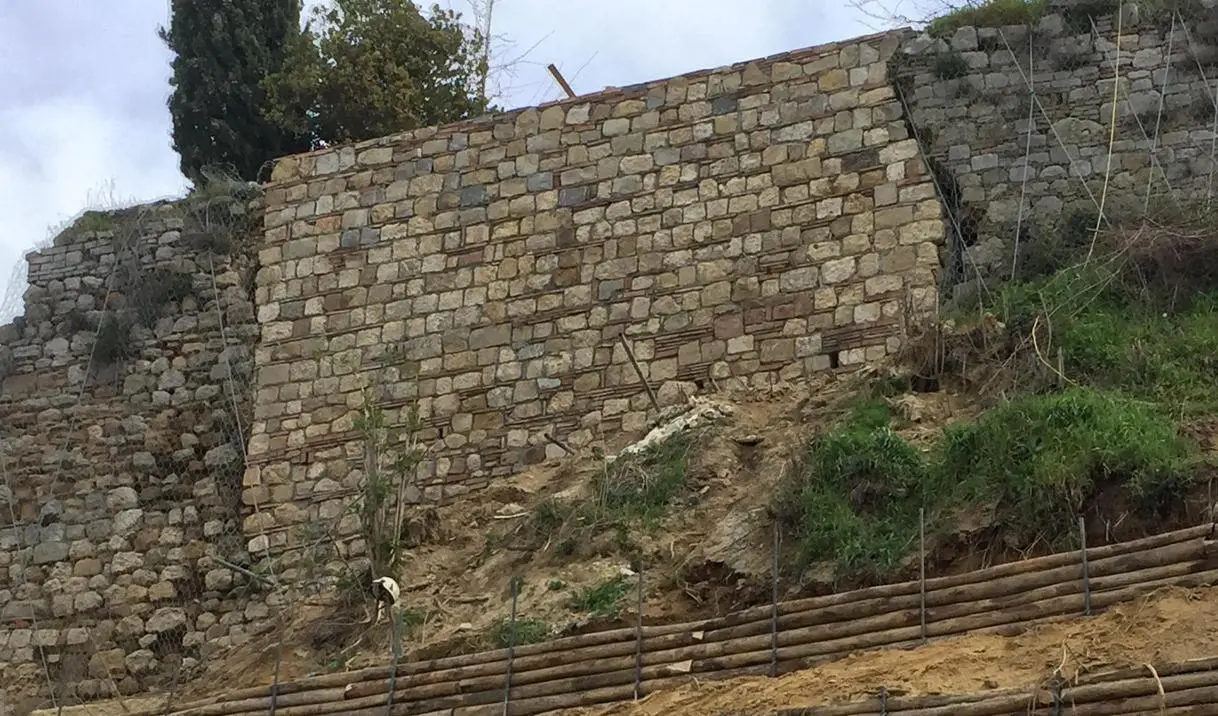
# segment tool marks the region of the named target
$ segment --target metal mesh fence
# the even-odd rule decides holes
[[[1052,3],[1032,17],[1004,18],[1000,10],[965,12],[930,24],[925,34],[906,43],[891,70],[911,128],[923,150],[949,215],[950,235],[943,257],[945,298],[971,295],[993,304],[997,285],[1005,280],[1036,280],[1067,264],[1130,255],[1131,243],[1114,237],[1136,233],[1144,223],[1196,219],[1213,207],[1218,96],[1218,35],[1211,17],[1198,5],[1147,6]],[[966,24],[977,18],[990,22],[989,27]]]

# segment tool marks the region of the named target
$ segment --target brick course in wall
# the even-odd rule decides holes
[[[653,387],[676,381],[760,386],[881,358],[898,348],[905,309],[933,304],[944,226],[940,204],[887,76],[888,62],[904,35],[888,33],[452,125],[281,160],[266,191],[265,237],[256,294],[263,339],[256,352],[257,396],[244,490],[251,550],[281,550],[305,524],[338,519],[359,482],[363,448],[352,423],[366,386],[390,410],[418,401],[425,443],[437,448],[414,495],[421,500],[448,500],[558,452],[545,435],[579,446],[604,440],[611,448],[644,430],[654,413],[620,342],[624,336]]]

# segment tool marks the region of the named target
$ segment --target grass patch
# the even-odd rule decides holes
[[[610,617],[615,616],[620,612],[622,599],[630,592],[630,584],[626,577],[620,575],[597,586],[583,589],[573,595],[571,602],[571,609],[578,612],[587,613],[593,616],[602,617]]]
[[[638,453],[625,454],[606,464],[595,477],[593,483],[599,508],[604,515],[612,519],[654,521],[662,517],[672,503],[685,488],[693,437],[685,433],[679,433]]]
[[[117,224],[115,216],[109,212],[93,210],[86,210],[68,229],[72,232],[105,232],[114,230]]]
[[[563,556],[574,556],[582,544],[589,544],[594,537],[609,530],[613,530],[613,549],[625,555],[638,550],[631,536],[632,528],[654,528],[688,490],[689,463],[698,439],[698,433],[680,433],[639,452],[620,455],[611,462],[605,462],[592,479],[591,496],[571,503],[552,499],[544,500],[535,507],[524,531],[533,542],[546,544]]]
[[[1171,246],[1143,248],[1144,254],[1072,266],[1030,282],[1005,286],[1000,292],[998,309],[1012,330],[1026,332],[1039,317],[1051,343],[1042,345],[1043,351],[1061,351],[1065,375],[1078,384],[1100,388],[1153,403],[1183,418],[1218,412],[1218,247]]]
[[[1048,0],[985,0],[960,7],[932,20],[925,30],[934,37],[946,37],[962,27],[972,26],[979,27],[997,27],[1007,25],[1033,24],[1047,12],[1049,5]]]
[[[518,646],[543,642],[550,638],[553,632],[551,625],[545,621],[533,619],[518,619],[513,627],[510,619],[503,619],[495,624],[488,634],[488,638],[493,648],[506,648],[510,646]]]
[[[946,428],[933,467],[937,489],[955,492],[956,501],[996,501],[1004,533],[1027,545],[1040,537],[1056,544],[1073,537],[1078,515],[1100,488],[1110,485],[1123,487],[1139,508],[1153,514],[1190,485],[1192,446],[1178,432],[1172,419],[1149,404],[1118,394],[1078,387],[1053,395],[1023,396],[987,412],[978,421]]]
[[[857,408],[838,429],[815,439],[775,513],[796,536],[803,563],[832,561],[839,577],[887,578],[917,549],[920,508],[925,508],[929,525],[967,503],[996,504],[997,530],[1026,546],[1043,539],[1055,546],[1072,543],[1078,513],[1099,490],[1113,485],[1124,489],[1138,508],[1154,515],[1191,484],[1193,446],[1178,434],[1172,418],[1141,400],[1088,388],[1075,388],[1055,395],[1026,395],[993,408],[975,422],[949,426],[925,453],[898,435],[874,407]]]

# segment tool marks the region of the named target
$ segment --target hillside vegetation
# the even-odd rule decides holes
[[[799,471],[776,510],[798,540],[800,558],[806,562],[832,560],[837,575],[892,577],[917,548],[921,512],[931,533],[956,530],[962,515],[986,514],[984,528],[974,530],[974,547],[991,548],[996,542],[1021,551],[1041,545],[1064,548],[1078,545],[1080,515],[1110,522],[1201,518],[1183,513],[1188,495],[1203,486],[1209,505],[1215,410],[1218,403],[1218,246],[1213,240],[1214,214],[1199,210],[1186,222],[1175,213],[1170,226],[1154,222],[1107,232],[1096,250],[1076,237],[1056,236],[1059,269],[1046,262],[1026,280],[952,310],[909,348],[909,372],[874,387],[832,431],[812,439]],[[931,384],[960,391],[986,409],[978,415],[910,440],[898,432],[911,421],[900,409],[906,389]]]
[[[286,628],[280,680],[386,662],[398,647],[407,659],[438,657],[635,623],[640,595],[645,622],[704,618],[770,600],[777,538],[780,598],[831,591],[917,576],[924,539],[928,575],[953,573],[1078,545],[1081,517],[1091,546],[1210,520],[1212,465],[1218,431],[1218,256],[1211,213],[1191,211],[1152,222],[1106,230],[1091,251],[1090,232],[1060,233],[1051,246],[1039,247],[1022,280],[942,308],[939,320],[912,327],[906,351],[890,365],[759,391],[723,385],[703,396],[692,385],[664,386],[665,410],[651,436],[614,455],[591,449],[532,468],[467,499],[439,508],[416,508],[406,518],[396,564],[402,589],[401,644],[395,647],[389,627],[364,624],[358,577],[341,583],[334,598],[294,611]],[[221,677],[228,685],[269,683],[277,649],[251,644],[189,690],[202,695]]]

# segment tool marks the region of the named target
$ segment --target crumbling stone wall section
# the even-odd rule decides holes
[[[171,687],[204,660],[254,634],[267,609],[239,573],[216,561],[245,562],[238,491],[252,409],[249,381],[257,329],[251,291],[255,264],[248,229],[244,236],[203,229],[184,204],[162,203],[116,213],[91,213],[41,251],[30,253],[24,316],[0,328],[0,626],[0,700],[9,706],[49,704],[52,690],[60,706],[102,696]],[[245,201],[208,207],[212,220],[229,211],[249,211]]]
[[[451,499],[561,451],[546,436],[576,447],[604,441],[611,448],[646,429],[654,414],[621,340],[630,346],[648,382],[665,397],[690,384],[763,386],[820,371],[857,367],[897,349],[907,307],[933,305],[943,225],[941,208],[888,79],[888,63],[904,35],[888,33],[279,161],[266,192],[266,233],[256,294],[263,337],[256,356],[258,392],[245,486],[252,549],[282,550],[305,523],[339,519],[359,484],[362,447],[352,423],[365,386],[391,412],[418,401],[425,443],[436,448],[414,496],[421,501]]]
[[[1218,190],[1214,174],[1215,111],[1218,106],[1218,9],[1211,0],[1179,4],[1194,11],[1172,16],[1151,3],[1126,3],[1118,54],[1116,3],[1061,1],[1034,26],[962,27],[946,38],[923,36],[909,39],[894,59],[894,79],[909,107],[909,117],[930,162],[934,164],[961,239],[944,258],[948,283],[1009,278],[1011,274],[1018,223],[1021,240],[1017,267],[1032,269],[1040,255],[1060,249],[1060,242],[1089,242],[1102,196],[1106,216],[1144,215],[1148,185],[1154,205],[1206,198]],[[1111,135],[1114,79],[1118,74],[1116,135]]]

